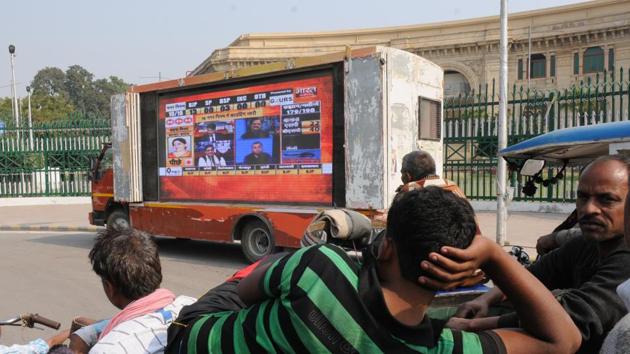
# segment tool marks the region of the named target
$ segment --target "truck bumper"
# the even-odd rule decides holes
[[[89,213],[89,221],[91,225],[102,226],[105,224],[105,212],[93,211]]]

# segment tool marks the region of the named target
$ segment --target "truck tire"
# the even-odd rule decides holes
[[[274,253],[275,249],[275,242],[268,227],[261,220],[254,220],[247,223],[242,229],[241,246],[244,254],[248,261],[253,263],[270,254]]]
[[[121,231],[126,230],[131,228],[128,216],[123,210],[117,209],[112,211],[108,217],[106,223],[106,228],[111,231]]]

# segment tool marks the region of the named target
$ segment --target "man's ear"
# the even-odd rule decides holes
[[[116,289],[112,282],[106,279],[102,279],[102,282],[103,288],[107,296],[110,300],[113,299],[116,293]]]
[[[412,182],[412,178],[409,172],[403,172],[402,175],[403,175],[403,179],[404,183],[407,183]]]
[[[377,258],[380,261],[390,261],[394,256],[394,252],[395,252],[394,248],[395,246],[393,240],[389,237],[387,236],[386,235],[380,245],[378,253]]]

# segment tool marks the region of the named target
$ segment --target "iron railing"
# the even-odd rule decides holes
[[[597,124],[607,122],[627,120],[630,109],[630,75],[621,68],[616,72],[591,75],[572,87],[564,89],[540,91],[514,85],[508,96],[508,145],[560,128]],[[459,184],[469,198],[476,200],[496,200],[498,89],[494,82],[468,94],[446,99],[444,103],[444,176]],[[528,201],[571,202],[575,200],[578,176],[581,166],[567,168],[563,178],[555,184],[550,184],[541,187],[533,197],[528,197],[521,193],[521,189],[525,181],[515,173],[511,173],[510,182],[515,189],[514,200]],[[550,166],[544,170],[544,178],[554,176],[560,166]]]
[[[11,118],[0,118],[4,123],[0,129],[0,197],[71,196],[82,196],[90,194],[91,186],[88,179],[90,159],[98,155],[103,143],[110,141],[111,130],[109,120],[74,115],[70,118],[50,123],[34,123],[31,128],[26,124],[17,127],[11,123]]]

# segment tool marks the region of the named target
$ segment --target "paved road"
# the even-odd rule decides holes
[[[106,300],[99,278],[92,272],[88,258],[88,253],[93,244],[94,234],[82,233],[0,232],[0,300],[0,318],[5,319],[22,312],[36,312],[59,321],[68,327],[72,318],[77,315],[86,315],[98,318],[110,317],[117,310]],[[171,239],[158,239],[162,263],[164,280],[162,285],[178,294],[185,294],[198,297],[212,286],[218,284],[237,269],[247,265],[239,246],[216,244],[198,241],[182,241]],[[55,331],[51,330],[43,331],[4,326],[0,340],[0,344],[22,343],[34,338],[50,336]]]
[[[87,255],[94,242],[94,233],[12,232],[0,232],[0,309],[0,318],[7,318],[22,312],[36,312],[59,321],[67,327],[74,316],[80,315],[102,318],[111,316],[117,311],[108,301],[103,293],[100,281],[91,270]],[[163,286],[179,294],[185,294],[198,297],[211,287],[218,284],[236,270],[246,265],[239,246],[217,244],[201,241],[184,241],[164,238],[158,240],[161,255],[164,279]],[[0,221],[9,221],[33,224],[85,224],[86,207],[42,207],[0,208]],[[567,216],[558,214],[516,213],[510,216],[508,223],[508,239],[511,243],[533,247],[538,236],[550,231]],[[34,338],[50,336],[55,331],[49,330],[43,331],[4,327],[0,343],[22,343]],[[481,211],[478,216],[482,233],[493,240],[495,232],[495,213]],[[529,248],[530,255],[534,256],[534,251]]]

